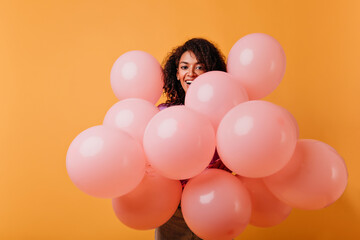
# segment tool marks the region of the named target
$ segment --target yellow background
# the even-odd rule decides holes
[[[226,55],[237,40],[249,33],[260,32],[273,36],[281,43],[287,56],[287,67],[285,77],[279,87],[265,99],[287,108],[297,119],[300,129],[300,137],[318,139],[331,145],[344,157],[349,171],[349,183],[344,195],[334,204],[325,209],[314,211],[294,210],[286,221],[275,227],[264,229],[249,226],[238,239],[360,239],[360,148],[359,144],[360,130],[360,1],[318,1],[314,0],[298,1],[263,1],[257,0],[235,1],[196,0],[165,1],[50,1],[0,1],[0,235],[0,239],[153,239],[153,231],[139,231],[128,228],[118,221],[112,211],[110,200],[94,198],[83,193],[74,186],[67,175],[65,167],[65,158],[68,146],[78,133],[92,126],[100,124],[106,112],[117,100],[111,90],[109,75],[113,63],[123,53],[132,50],[143,50],[155,56],[160,62],[172,48],[192,37],[205,37],[215,42]]]

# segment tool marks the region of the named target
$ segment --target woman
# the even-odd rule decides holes
[[[165,60],[164,69],[164,91],[168,99],[165,103],[158,106],[160,110],[173,105],[183,105],[185,100],[185,95],[192,82],[195,81],[198,76],[208,71],[218,70],[219,71],[226,71],[226,65],[222,53],[210,42],[201,38],[194,38],[189,40],[183,45],[176,48],[171,52]],[[155,239],[157,240],[200,239],[189,229],[184,220],[180,208],[178,208],[172,218],[166,223],[155,230]],[[216,153],[209,166],[211,168],[219,168],[226,169]],[[185,184],[186,180],[181,182]]]

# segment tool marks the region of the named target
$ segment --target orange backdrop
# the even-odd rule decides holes
[[[294,210],[286,221],[275,227],[265,229],[249,226],[238,239],[359,239],[360,201],[360,152],[359,144],[360,130],[360,70],[359,66],[360,52],[360,1],[327,1],[323,0],[287,1],[266,0],[220,1],[210,0],[184,1],[79,1],[14,0],[0,2],[0,169],[0,239],[153,239],[153,231],[139,231],[130,229],[119,222],[112,211],[110,200],[94,198],[84,194],[73,185],[66,173],[65,158],[68,146],[77,134],[92,126],[100,124],[106,112],[117,100],[111,90],[109,75],[113,63],[122,53],[136,49],[148,52],[161,61],[173,47],[192,37],[204,37],[216,42],[226,56],[234,43],[244,35],[255,32],[266,33],[276,38],[282,45],[287,56],[287,69],[282,84],[265,99],[287,108],[293,114],[299,123],[301,138],[314,138],[330,144],[344,157],[349,171],[349,184],[344,194],[336,203],[325,209],[316,211]]]

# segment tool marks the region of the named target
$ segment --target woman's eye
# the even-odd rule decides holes
[[[188,67],[186,66],[181,66],[181,69],[184,70],[188,69]]]
[[[204,70],[204,67],[202,66],[197,66],[196,69],[199,70]]]

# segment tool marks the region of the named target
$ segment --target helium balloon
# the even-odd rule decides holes
[[[119,220],[126,225],[132,228],[142,230],[152,229],[161,226],[170,219],[178,207],[181,198],[182,188],[180,181],[176,180],[172,180],[164,177],[155,172],[155,171],[148,166],[144,177],[140,184],[131,192],[118,198],[112,199],[113,208],[116,215]]]
[[[245,36],[236,42],[229,52],[227,63],[227,71],[232,75],[244,86],[251,100],[254,100],[262,98],[266,96],[274,90],[279,84],[284,76],[286,63],[286,57],[283,49],[277,40],[267,34],[259,33],[254,33]]]
[[[141,99],[134,98],[130,98],[118,102],[111,107],[106,114],[103,123],[104,125],[116,128],[125,132],[126,132],[137,140],[142,144],[144,132],[147,125],[150,120],[155,114],[159,112],[159,109],[151,103],[145,100]]]
[[[321,209],[335,202],[342,194],[346,188],[348,175],[346,166],[341,156],[330,146],[320,141],[308,139],[303,139],[298,141],[295,152],[290,162],[282,169],[278,172],[268,177],[264,178],[264,182],[272,193],[278,198],[290,206],[301,209],[310,210]]]
[[[300,133],[298,124],[295,118],[292,114],[291,112],[284,108],[283,109],[286,113],[287,114],[290,116],[288,117],[292,119],[292,122],[296,130],[296,134],[298,140],[299,136]]]
[[[237,105],[248,100],[247,94],[245,90],[238,82],[233,79],[231,75],[225,72],[217,71],[209,71],[197,77],[188,90],[185,97],[185,106],[193,110],[203,114],[210,120],[216,132],[216,130],[221,120],[228,111]]]
[[[112,67],[110,76],[111,84],[114,93],[119,100],[122,100],[128,98],[140,98],[148,101],[154,104],[158,101],[162,93],[163,82],[162,77],[162,68],[156,59],[148,53],[141,51],[130,51],[122,55],[117,59]]]
[[[251,203],[248,191],[246,190],[241,181],[231,174],[223,170],[217,169],[207,169],[199,175],[190,180],[184,188],[181,203],[181,207],[184,219],[191,230],[198,236],[204,239],[212,240],[229,239],[233,239],[243,231],[249,223],[251,212]]]
[[[225,165],[234,172],[242,176],[256,178],[268,176],[278,171],[286,165],[290,159],[294,151],[297,139],[297,133],[293,120],[283,108],[269,102],[257,100],[242,103],[230,110],[224,117],[220,123],[217,133],[217,149],[220,157]]]
[[[189,109],[184,106],[173,106],[161,111],[152,118],[146,128],[144,135],[143,144],[148,160],[152,167],[164,176],[173,179],[187,179],[193,177],[203,171],[209,164],[215,152],[215,133],[210,121],[200,114]]]
[[[78,135],[71,143],[67,153],[66,162],[67,171],[73,183],[81,190],[86,193],[95,197],[104,198],[113,198],[127,193],[134,189],[141,181],[144,175],[145,169],[145,155],[141,146],[136,140],[127,134],[117,130],[100,125],[89,128]]]
[[[287,218],[291,212],[292,208],[281,201],[273,195],[271,191],[267,188],[262,179],[248,178],[237,176],[243,183],[249,193],[252,204],[252,211],[250,220],[250,224],[259,227],[271,227],[279,224]]]

